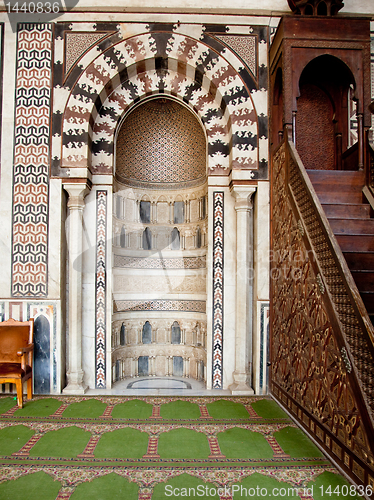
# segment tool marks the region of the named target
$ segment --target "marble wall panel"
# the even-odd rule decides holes
[[[17,297],[47,297],[48,261],[48,220],[49,160],[49,137],[51,94],[52,60],[52,24],[19,24],[17,34],[17,54],[15,114],[14,150],[12,265],[12,296]]]

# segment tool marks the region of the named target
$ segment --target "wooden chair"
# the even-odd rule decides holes
[[[18,407],[23,408],[23,383],[27,380],[27,395],[28,399],[32,399],[32,372],[33,350],[34,346],[33,342],[34,326],[34,319],[24,322],[17,321],[13,319],[8,320],[0,323],[0,384],[5,383],[12,383],[16,384]]]

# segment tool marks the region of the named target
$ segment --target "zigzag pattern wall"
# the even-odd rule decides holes
[[[67,59],[72,60],[71,51],[66,55],[66,39],[69,34],[69,47],[75,46],[70,42],[75,32],[82,44],[82,35],[79,31],[79,24],[59,26],[56,31],[55,102],[53,136],[53,166],[55,175],[69,176],[72,167],[86,167],[88,163],[95,173],[110,173],[113,167],[114,137],[116,126],[126,110],[142,99],[156,93],[165,93],[181,99],[196,111],[207,131],[209,160],[208,164],[211,174],[228,173],[230,168],[253,169],[253,178],[262,178],[267,162],[266,148],[260,146],[261,139],[267,139],[267,110],[266,105],[267,77],[263,66],[258,66],[257,61],[262,58],[263,46],[267,47],[267,32],[265,27],[257,28],[256,34],[239,37],[226,34],[227,27],[219,27],[219,38],[207,32],[218,27],[197,26],[179,28],[175,25],[116,25],[108,23],[98,23],[91,27],[99,39],[100,31],[103,36],[79,55],[75,64],[70,63],[66,69],[63,62]],[[251,60],[247,65],[229,46],[231,42],[237,48],[247,38],[251,43],[247,45]],[[87,40],[92,40],[92,33],[87,33]]]
[[[52,28],[50,24],[22,24],[18,26],[17,41],[17,58],[16,81],[13,192],[13,232],[12,255],[12,295],[19,297],[42,297],[47,295],[48,228],[49,123],[50,117],[51,77],[52,55]]]

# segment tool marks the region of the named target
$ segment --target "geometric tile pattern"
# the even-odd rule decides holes
[[[147,185],[152,184],[154,188],[164,187],[172,189],[174,184],[182,184],[186,187],[191,185],[191,181],[195,181],[193,185],[204,182],[206,174],[206,140],[202,129],[195,115],[184,106],[173,100],[164,98],[149,100],[135,109],[125,120],[117,137],[116,152],[116,177],[122,182],[133,185]]]
[[[156,300],[118,300],[114,301],[114,312],[127,311],[179,311],[205,313],[206,311],[206,302],[198,300]]]
[[[85,51],[102,38],[107,35],[104,33],[98,33],[67,33],[65,39],[65,73],[68,73],[71,68],[80,58]]]
[[[206,260],[205,256],[198,257],[164,258],[160,259],[154,258],[141,258],[129,257],[118,255],[114,255],[114,267],[144,269],[161,269],[165,268],[170,269],[195,269],[206,268]]]
[[[79,68],[73,66],[70,76],[53,89],[59,106],[54,111],[53,167],[57,175],[64,175],[65,169],[86,166],[90,148],[92,152],[92,168],[95,173],[111,173],[113,168],[114,148],[114,137],[117,125],[132,105],[149,96],[167,94],[182,100],[197,113],[206,130],[208,145],[208,167],[211,174],[229,173],[229,168],[257,169],[268,161],[259,157],[259,141],[267,138],[267,109],[264,105],[267,86],[266,68],[259,68],[256,82],[239,58],[223,43],[209,35],[209,26],[197,25],[192,28],[184,27],[186,34],[177,32],[177,25],[133,25],[129,38],[124,38],[120,31],[100,41],[80,59]],[[267,27],[261,27],[258,43],[267,46]],[[73,23],[71,29],[78,31],[80,25]],[[118,30],[121,26],[113,24],[112,31]],[[128,33],[127,28],[123,25],[123,33]],[[106,29],[111,29],[107,22]]]
[[[223,388],[223,255],[224,243],[223,239],[224,235],[224,192],[214,192],[213,195],[213,364],[212,369],[213,389]]]
[[[257,45],[256,36],[252,35],[241,36],[235,35],[224,35],[222,36],[217,36],[218,39],[228,45],[232,50],[236,52],[239,57],[243,60],[252,73],[256,77],[257,73],[256,49]]]
[[[48,224],[48,203],[49,137],[51,83],[52,31],[51,24],[22,24],[18,25],[15,111],[13,206],[12,276],[12,296],[23,297],[38,297],[47,295]]]
[[[97,229],[96,248],[96,287],[95,291],[96,295],[96,383],[96,388],[106,388],[106,235],[107,201],[107,191],[103,190],[97,190],[96,195]]]

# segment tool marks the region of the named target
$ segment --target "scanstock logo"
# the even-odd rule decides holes
[[[13,32],[16,32],[18,23],[47,23],[57,18],[64,13],[72,10],[77,5],[79,0],[2,0]]]

